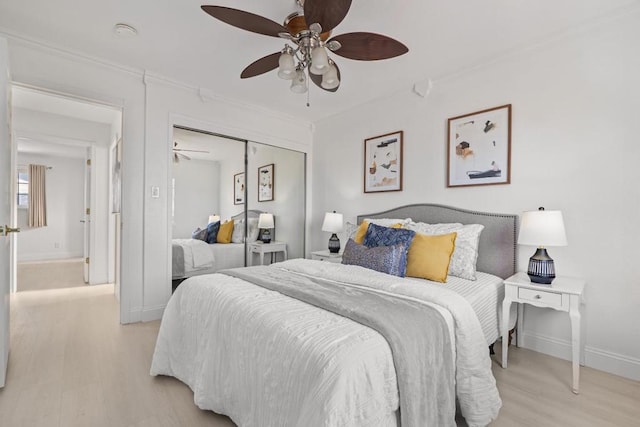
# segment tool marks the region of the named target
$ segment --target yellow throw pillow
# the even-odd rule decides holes
[[[362,244],[367,231],[369,226],[369,224],[367,221],[363,221],[357,229],[353,240],[358,244]]]
[[[415,236],[409,248],[407,262],[406,276],[421,278],[444,283],[446,282],[451,257],[455,248],[455,241],[458,233],[454,233],[439,235],[429,235],[418,233]]]
[[[393,224],[390,228],[396,229],[400,229],[404,226],[400,223],[396,223],[398,224]]]
[[[231,243],[231,237],[233,232],[234,224],[234,220],[230,220],[220,225],[220,227],[217,236],[217,243]]]

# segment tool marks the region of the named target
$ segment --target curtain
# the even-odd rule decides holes
[[[42,165],[29,164],[29,192],[28,215],[28,226],[34,228],[47,226],[46,209],[45,173],[46,167]]]

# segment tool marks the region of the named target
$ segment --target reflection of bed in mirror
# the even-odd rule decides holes
[[[209,244],[199,239],[172,239],[172,277],[174,287],[186,278],[199,275],[213,273],[222,269],[245,266],[245,250],[244,237],[246,232],[248,237],[246,242],[252,242],[257,240],[259,236],[258,221],[259,216],[262,211],[256,210],[249,210],[246,217],[248,221],[245,225],[245,213],[242,212],[230,218],[234,221],[234,229],[231,243],[219,243]]]

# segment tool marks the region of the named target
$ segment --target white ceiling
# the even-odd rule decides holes
[[[69,158],[86,158],[87,154],[87,148],[80,145],[69,143],[57,143],[49,141],[42,141],[18,136],[17,141],[17,151],[21,153]]]
[[[201,4],[216,4],[246,10],[280,22],[297,8],[294,0],[181,0],[107,0],[35,0],[11,1],[3,0],[0,4],[0,30],[9,34],[20,35],[91,56],[162,75],[191,85],[211,90],[219,95],[277,110],[311,120],[325,117],[397,91],[410,89],[414,83],[430,79],[435,80],[494,59],[504,54],[548,39],[562,32],[638,4],[638,0],[489,0],[482,1],[404,0],[354,0],[346,19],[333,31],[334,35],[354,31],[378,32],[400,40],[409,47],[409,53],[398,58],[374,62],[362,62],[336,57],[342,76],[342,84],[337,93],[324,92],[311,85],[311,108],[306,108],[306,97],[288,91],[288,82],[278,79],[275,72],[244,80],[239,79],[240,72],[254,60],[282,49],[283,40],[246,32],[213,19],[200,9]],[[111,31],[117,22],[129,23],[139,31],[135,38],[119,38]]]

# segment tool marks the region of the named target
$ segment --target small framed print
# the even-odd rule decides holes
[[[244,204],[245,194],[245,173],[243,172],[234,175],[234,205],[240,205]]]
[[[366,139],[364,142],[364,193],[396,191],[401,191],[403,182],[403,131],[396,132],[387,134]]]
[[[447,174],[447,187],[453,187],[504,184],[510,184],[511,130],[511,104],[501,106],[448,119]]]
[[[274,164],[269,164],[258,168],[258,202],[270,201],[274,200]]]

